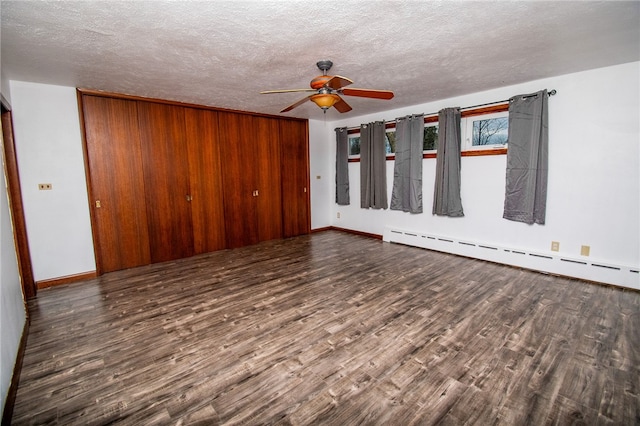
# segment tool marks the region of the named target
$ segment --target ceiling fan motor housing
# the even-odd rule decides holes
[[[329,60],[321,60],[316,63],[317,67],[323,72],[323,75],[315,77],[310,83],[310,87],[317,90],[322,88],[328,80],[332,77],[327,75],[327,71],[332,67],[333,63]]]
[[[333,77],[331,76],[326,75],[322,75],[314,78],[310,83],[310,87],[314,89],[320,89]]]

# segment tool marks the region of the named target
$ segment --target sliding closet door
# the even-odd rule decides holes
[[[277,119],[258,117],[254,117],[254,140],[251,144],[254,152],[254,166],[256,173],[255,179],[258,195],[255,199],[257,206],[257,223],[258,241],[262,241],[282,238],[283,234],[281,175],[279,128]]]
[[[310,203],[309,192],[309,165],[308,142],[308,126],[306,121],[290,120],[282,119],[280,123],[280,137],[282,153],[282,174],[283,213],[284,234],[286,238],[310,233],[310,220],[309,207]]]
[[[83,95],[82,99],[89,187],[95,252],[98,274],[143,265],[150,264],[149,238],[147,224],[144,181],[142,171],[142,160],[136,102],[96,96]]]
[[[256,151],[251,137],[254,133],[252,116],[244,114],[218,112],[219,124],[220,145],[223,163],[223,173],[225,227],[227,248],[235,248],[258,243],[257,222],[257,208],[256,199],[259,195],[255,182],[256,171],[255,164]]]
[[[186,135],[190,175],[191,200],[191,209],[194,239],[194,254],[204,253],[226,248],[222,181],[218,129],[218,121],[217,112],[208,110],[192,108],[185,108]]]
[[[152,263],[193,256],[194,251],[190,203],[191,197],[189,181],[189,169],[185,131],[185,108],[157,103],[138,101],[138,115],[140,126],[141,144],[149,236]]]

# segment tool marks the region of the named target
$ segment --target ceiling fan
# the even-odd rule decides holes
[[[299,106],[308,100],[310,100],[317,104],[325,113],[332,106],[341,113],[345,113],[353,109],[342,99],[340,95],[353,96],[388,100],[394,98],[393,91],[353,88],[345,88],[345,86],[351,85],[353,81],[345,77],[327,75],[327,71],[332,67],[333,63],[329,60],[321,60],[316,65],[324,73],[310,81],[310,89],[291,89],[262,91],[261,94],[285,93],[294,92],[316,92],[300,100],[282,110],[281,113],[287,112]]]

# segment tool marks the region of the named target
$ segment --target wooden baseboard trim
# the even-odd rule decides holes
[[[36,282],[37,288],[42,289],[54,286],[66,284],[93,278],[97,277],[96,271],[90,271],[88,272],[65,276],[57,278],[39,281]]]
[[[320,232],[330,230],[334,230],[366,237],[382,240],[383,236],[381,235],[354,230],[332,226],[328,226],[330,227],[325,227],[312,230],[312,232]]]
[[[7,394],[3,411],[1,423],[3,425],[10,425],[13,413],[20,378],[27,341],[30,323],[28,314],[27,315],[23,329],[19,345],[10,385]]]
[[[328,226],[326,227],[319,228],[313,229],[312,228],[311,233],[315,233],[327,231],[332,229],[332,227]]]

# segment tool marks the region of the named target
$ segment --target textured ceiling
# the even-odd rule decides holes
[[[43,2],[1,1],[1,42],[2,78],[86,88],[273,114],[306,95],[298,93],[259,95],[260,90],[307,88],[310,80],[320,73],[314,63],[326,58],[335,62],[331,73],[354,79],[352,87],[394,90],[395,98],[391,101],[344,97],[354,108],[348,115],[359,115],[427,102],[566,73],[640,60],[640,2],[542,2],[380,1],[370,0],[278,1],[236,0],[197,2],[130,1]],[[284,115],[322,119],[322,111],[310,102]],[[326,114],[329,120],[341,115],[332,109]]]

